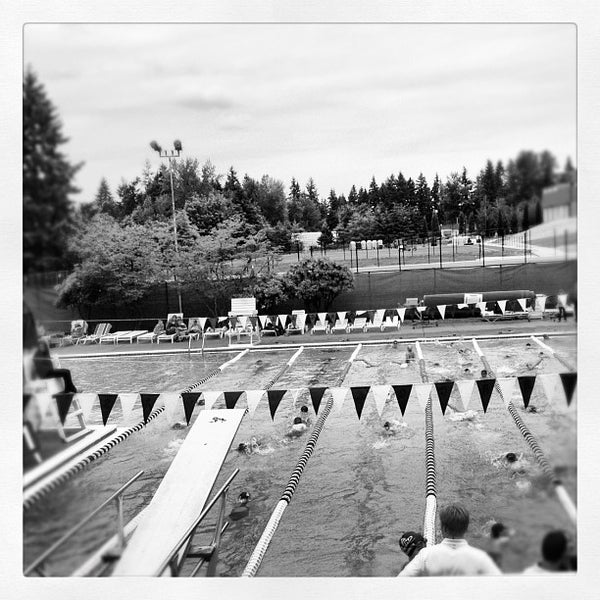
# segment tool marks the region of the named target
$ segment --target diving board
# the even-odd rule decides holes
[[[201,410],[170,467],[153,497],[114,570],[113,576],[160,576],[158,572],[166,557],[172,553],[204,507],[245,413],[244,409]]]

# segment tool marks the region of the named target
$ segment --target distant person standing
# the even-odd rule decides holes
[[[444,507],[439,514],[441,528],[444,539],[438,544],[423,548],[411,562],[400,572],[399,576],[460,576],[501,575],[501,572],[489,555],[482,550],[470,546],[464,537],[467,531],[469,523],[469,514],[466,508],[456,503]]]

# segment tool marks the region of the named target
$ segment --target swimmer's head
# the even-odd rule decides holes
[[[293,423],[294,425],[303,423],[302,422],[302,419],[299,417],[295,417]]]
[[[490,532],[491,539],[497,539],[505,537],[509,537],[510,533],[504,524],[499,522],[497,522],[492,525]]]
[[[526,345],[526,347],[531,347],[531,343],[529,342],[527,342]]]
[[[300,408],[300,412],[305,413],[309,412],[308,411],[308,407],[304,405]]]
[[[481,370],[481,376],[482,378],[486,378],[488,377],[488,373],[486,369],[482,369],[484,370]]]
[[[237,448],[238,453],[239,452],[245,452],[247,449],[247,444],[244,442],[240,442]]]
[[[427,540],[420,533],[410,531],[402,534],[399,540],[399,545],[403,552],[411,559],[423,548],[426,546]]]
[[[242,491],[238,497],[238,500],[240,504],[245,505],[250,499],[250,495],[247,491]]]
[[[510,452],[506,454],[506,459],[509,463],[513,463],[517,461],[517,457],[515,453],[511,452]]]
[[[383,426],[385,429],[389,429],[390,428],[390,424],[389,421],[386,421]]]

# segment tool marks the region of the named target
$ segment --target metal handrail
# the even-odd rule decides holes
[[[118,521],[119,527],[118,531],[121,543],[124,544],[124,535],[122,529],[123,522],[122,515],[122,500],[121,496],[124,491],[144,473],[142,469],[127,482],[100,505],[73,527],[24,570],[24,575],[28,575],[33,571],[38,569],[52,553],[86,524],[108,504],[117,498]]]
[[[237,467],[210,501],[197,518],[181,537],[173,549],[163,561],[155,572],[155,576],[160,576],[170,564],[172,562],[173,558],[180,550],[183,545],[189,540],[190,536],[194,534],[195,530],[205,517],[210,510],[221,496],[226,493],[231,482],[236,477],[240,470]]]

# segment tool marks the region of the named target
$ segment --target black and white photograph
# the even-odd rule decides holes
[[[171,577],[185,579],[185,593],[224,594],[229,581],[255,579],[270,587],[260,597],[274,597],[306,581],[308,596],[327,597],[334,577],[347,595],[412,592],[432,598],[504,586],[531,597],[584,586],[578,556],[591,565],[578,508],[591,456],[580,429],[592,422],[579,409],[578,364],[593,371],[586,342],[598,319],[586,312],[594,296],[588,292],[578,313],[579,284],[596,285],[579,260],[589,258],[578,198],[579,174],[591,165],[579,148],[583,123],[580,112],[582,21],[571,18],[484,19],[342,19],[178,18],[26,18],[18,33],[21,54],[18,116],[22,136],[14,237],[22,246],[15,263],[15,323],[22,316],[22,443],[13,459],[18,468],[16,505],[17,577],[36,598],[53,598],[65,584],[103,596],[99,579],[113,579],[110,590],[152,590],[154,577],[168,597]]]

